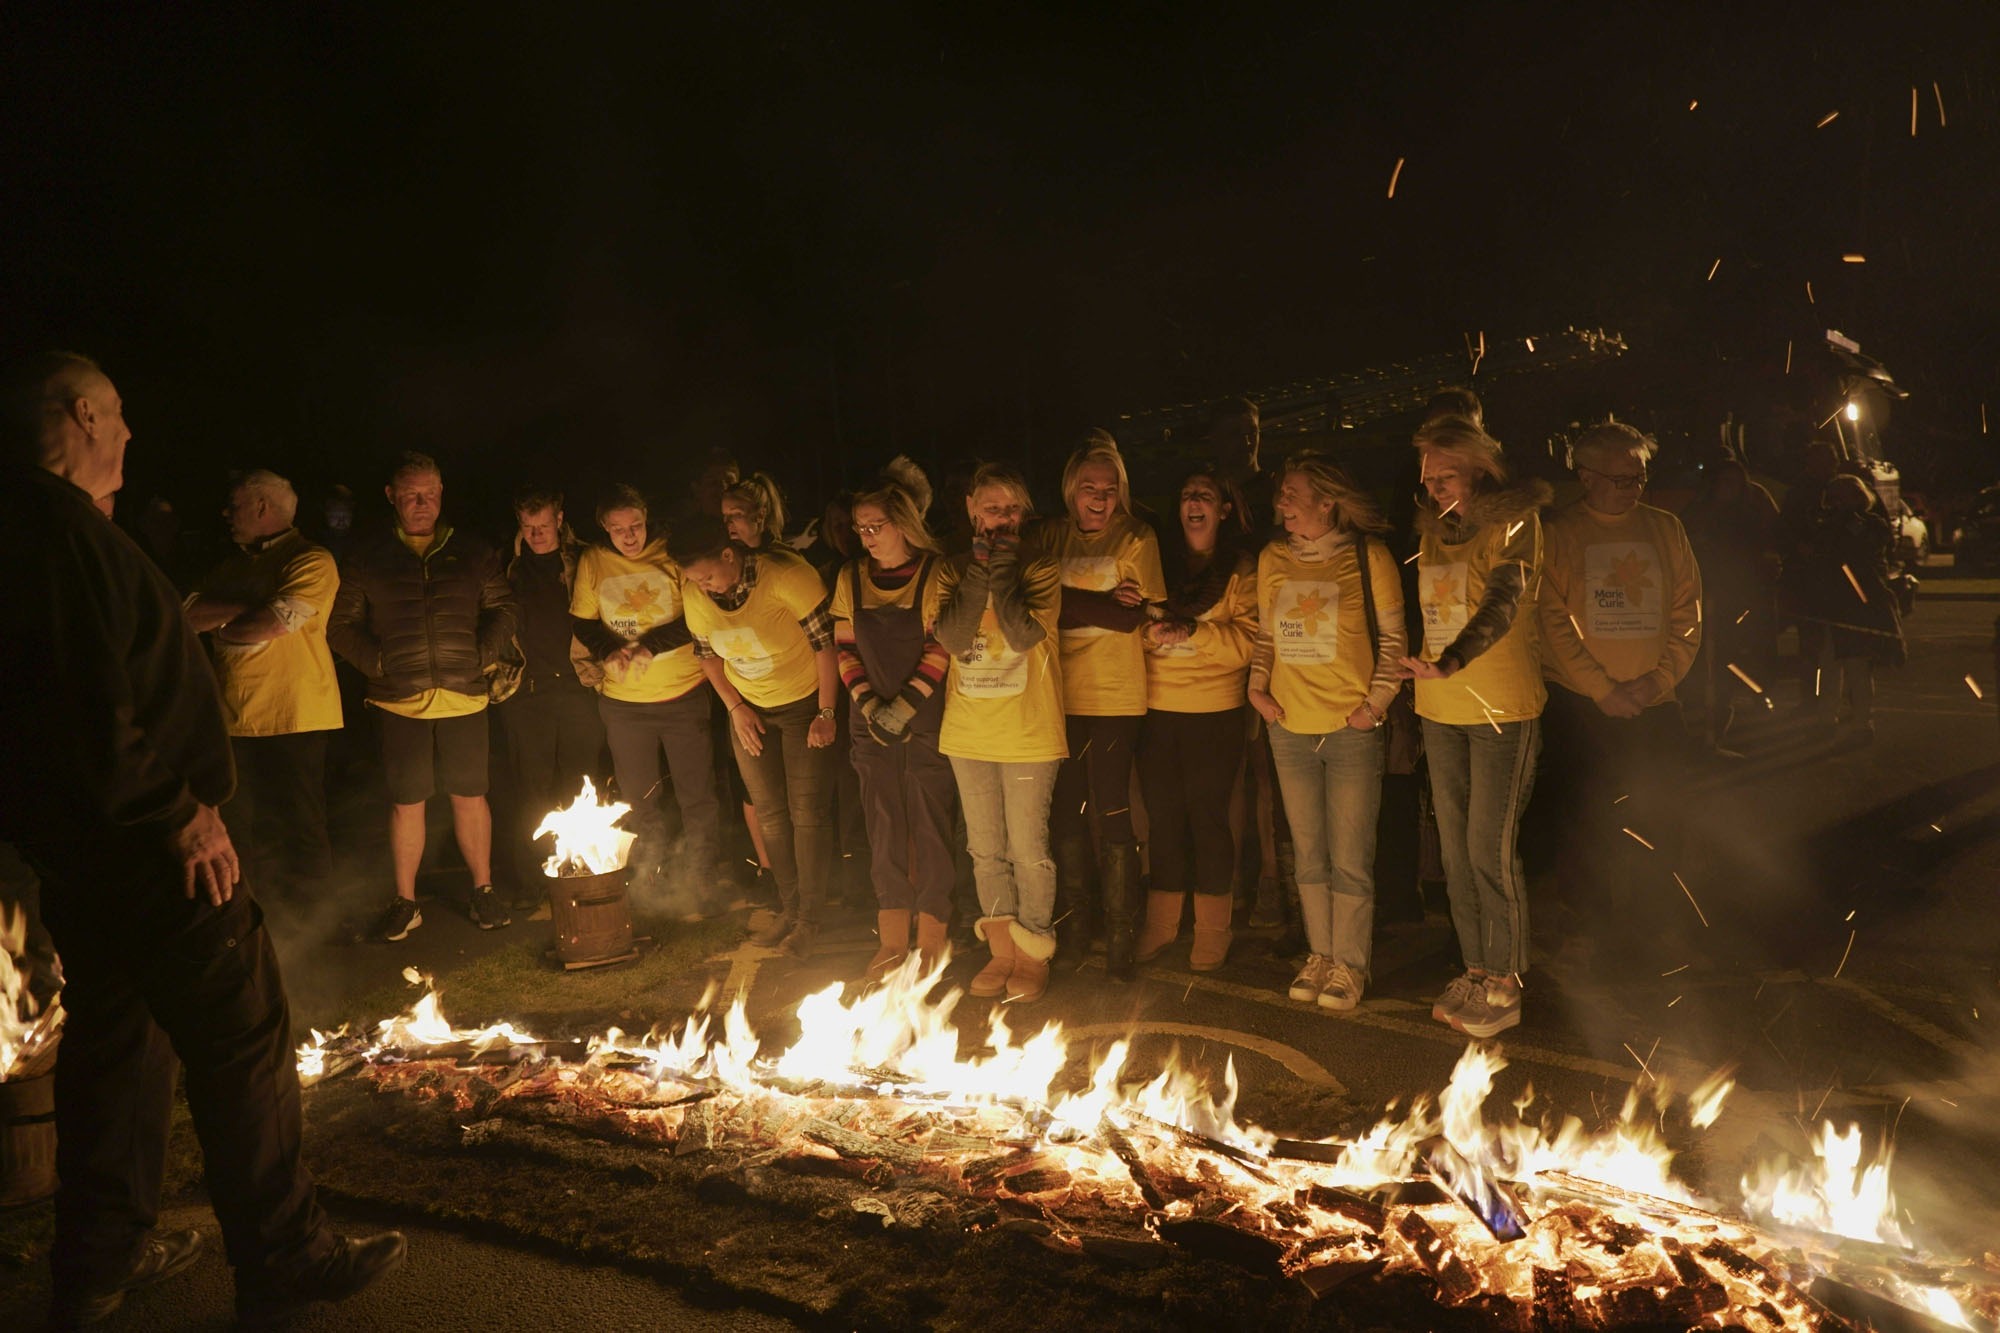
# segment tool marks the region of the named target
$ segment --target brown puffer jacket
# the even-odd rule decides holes
[[[496,662],[516,632],[516,606],[496,549],[474,536],[444,528],[424,558],[420,558],[391,530],[349,555],[326,633],[331,647],[368,677],[368,698],[385,701],[404,700],[436,687],[474,695],[486,693],[484,669]]]

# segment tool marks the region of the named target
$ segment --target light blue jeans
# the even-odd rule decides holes
[[[1541,742],[1541,720],[1537,718],[1512,723],[1455,725],[1422,719],[1425,750],[1453,920],[1466,966],[1504,975],[1520,975],[1528,969],[1529,921],[1525,879],[1518,849],[1518,823],[1531,794]]]
[[[981,911],[986,916],[1014,916],[1023,928],[1040,935],[1051,935],[1057,876],[1050,848],[1049,822],[1050,802],[1061,761],[1023,762],[993,762],[951,756],[950,761],[957,783]]]
[[[1345,728],[1322,734],[1293,733],[1281,723],[1269,727],[1270,742],[1286,814],[1291,827],[1302,918],[1311,951],[1344,963],[1366,979],[1370,969],[1375,892],[1374,863],[1385,759],[1384,733],[1378,728],[1365,731]]]

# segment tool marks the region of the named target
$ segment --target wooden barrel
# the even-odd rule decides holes
[[[627,957],[633,951],[633,921],[625,884],[625,869],[588,876],[546,877],[558,959],[568,967]]]
[[[0,1081],[0,1208],[36,1202],[53,1194],[56,1188],[56,1130],[54,1118],[54,1079],[52,1073],[15,1081]]]

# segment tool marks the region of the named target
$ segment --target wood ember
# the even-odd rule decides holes
[[[1438,1285],[1441,1298],[1449,1304],[1460,1304],[1477,1294],[1480,1284],[1475,1272],[1440,1233],[1419,1213],[1413,1209],[1401,1213],[1392,1230],[1408,1246],[1424,1269]]]
[[[1166,1205],[1166,1200],[1154,1180],[1149,1166],[1139,1155],[1127,1136],[1106,1118],[1101,1121],[1098,1130],[1099,1138],[1125,1166],[1149,1207],[1162,1210]]]
[[[915,1148],[853,1131],[825,1118],[814,1118],[801,1125],[798,1132],[805,1138],[830,1148],[846,1158],[871,1159],[902,1166],[915,1166],[924,1155]]]
[[[1296,1199],[1328,1212],[1343,1216],[1373,1232],[1380,1233],[1387,1225],[1387,1211],[1378,1203],[1364,1195],[1343,1188],[1316,1184],[1294,1194]]]
[[[1574,1302],[1574,1287],[1567,1270],[1537,1266],[1533,1269],[1532,1326],[1535,1333],[1564,1333],[1578,1325],[1578,1315]]]
[[[1068,1188],[1072,1181],[1071,1173],[1055,1165],[1011,1173],[1000,1180],[1000,1188],[1011,1194],[1024,1195],[1047,1193]]]

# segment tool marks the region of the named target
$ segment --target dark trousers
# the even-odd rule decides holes
[[[1149,825],[1151,888],[1161,892],[1229,893],[1235,848],[1229,822],[1229,802],[1246,741],[1242,708],[1203,714],[1149,710],[1138,740],[1137,767]]]
[[[1545,766],[1556,790],[1556,816],[1561,823],[1555,868],[1563,899],[1600,929],[1635,940],[1681,924],[1696,924],[1686,898],[1672,880],[1680,837],[1687,742],[1679,703],[1656,704],[1630,720],[1605,716],[1590,699],[1554,686],[1546,706]],[[1642,836],[1653,850],[1641,845],[1631,834]]]
[[[331,850],[328,836],[325,779],[328,732],[316,731],[272,736],[230,738],[238,776],[236,792],[221,812],[241,855],[246,854],[252,880],[263,892],[276,893],[303,881],[325,880],[331,873]]]
[[[520,890],[533,893],[544,887],[542,865],[552,850],[552,841],[535,842],[533,831],[549,813],[576,800],[585,776],[597,774],[606,736],[594,692],[571,681],[537,688],[527,683],[497,710],[504,732],[511,771],[513,808],[506,848]]]
[[[663,752],[682,826],[681,863],[689,880],[705,883],[712,875],[717,859],[719,810],[711,761],[711,690],[699,687],[676,699],[643,704],[599,696],[599,708],[623,799],[634,805],[641,842],[633,851],[633,864],[657,863],[667,855],[659,804]]]
[[[156,1219],[177,1067],[186,1069],[186,1091],[229,1261],[241,1271],[284,1271],[325,1255],[333,1241],[300,1158],[301,1109],[287,1001],[261,910],[243,889],[221,908],[184,897],[179,869],[153,848],[123,847],[124,855],[95,855],[58,866],[39,859],[47,924],[64,961],[66,1022],[55,1078],[59,1178],[52,1266],[57,1286],[100,1283],[125,1271]]]
[[[816,696],[811,696],[771,709],[745,703],[755,710],[764,727],[760,754],[753,756],[745,751],[731,726],[731,737],[737,763],[757,815],[784,910],[795,913],[800,924],[817,925],[830,874],[834,840],[832,813],[836,747],[812,748],[808,742],[808,730],[818,711]]]
[[[1131,782],[1142,716],[1070,716],[1065,719],[1069,756],[1059,767],[1051,803],[1051,830],[1058,838],[1075,836],[1094,829],[1101,846],[1131,844],[1136,840],[1130,814]]]
[[[872,738],[863,726],[859,734],[850,733],[852,769],[858,780],[871,856],[871,874],[879,909],[917,911],[947,922],[950,918],[955,869],[952,841],[956,787],[951,763],[938,752],[936,737],[913,736],[901,743],[883,745]]]

